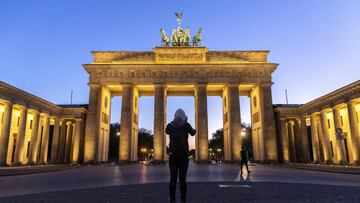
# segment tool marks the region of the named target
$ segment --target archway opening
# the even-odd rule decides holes
[[[120,96],[113,96],[111,100],[111,115],[110,132],[110,136],[108,156],[108,161],[111,162],[117,162],[119,159],[119,145],[120,129],[121,109],[122,97]]]
[[[137,150],[138,160],[140,160],[140,162],[144,162],[149,161],[153,159],[154,150],[153,147],[154,143],[153,143],[154,114],[154,96],[142,96],[138,98],[140,99],[139,100],[138,133],[138,145]]]
[[[188,118],[188,121],[190,125],[194,128],[195,128],[195,101],[193,96],[168,96],[166,100],[166,124],[170,123],[174,118],[174,115],[177,109],[180,108],[184,110]],[[192,160],[195,156],[195,136],[189,136],[188,143],[189,141],[189,148],[190,152],[189,155]],[[166,136],[166,152],[168,152],[169,142],[169,138],[167,134]]]
[[[209,160],[214,163],[220,163],[224,158],[224,140],[223,123],[222,100],[223,99],[219,96],[208,96],[207,99],[208,121],[208,128],[209,150]]]

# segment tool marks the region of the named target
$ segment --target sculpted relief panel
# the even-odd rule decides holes
[[[239,80],[240,79],[247,81],[254,79],[258,79],[265,82],[270,82],[272,70],[266,69],[234,69],[230,68],[226,69],[202,69],[198,68],[180,69],[175,68],[171,69],[149,69],[151,68],[143,69],[118,69],[102,68],[90,71],[90,78],[93,83],[100,79],[103,80],[120,79],[124,81],[134,81],[144,79],[151,80],[154,82],[162,81],[185,80],[193,80],[193,82],[203,81],[205,80],[211,82],[212,80],[217,81],[217,79],[222,79],[224,83],[229,78],[229,83],[231,79]]]

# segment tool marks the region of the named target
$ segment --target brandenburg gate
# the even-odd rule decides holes
[[[269,51],[209,51],[206,47],[200,46],[202,29],[200,28],[190,43],[190,30],[187,26],[184,31],[180,25],[182,13],[176,13],[178,27],[172,30],[171,40],[167,37],[164,30],[160,29],[162,37],[162,46],[156,47],[151,51],[93,51],[92,54],[94,58],[92,63],[83,65],[89,76],[89,85],[90,89],[89,100],[89,105],[86,123],[85,148],[84,156],[85,162],[98,162],[107,161],[108,148],[109,144],[110,104],[112,96],[122,96],[119,147],[119,162],[137,162],[138,117],[139,113],[138,102],[140,96],[154,96],[154,160],[158,162],[164,162],[166,153],[166,139],[165,130],[166,100],[167,96],[195,96],[195,127],[197,131],[195,137],[196,161],[203,162],[208,162],[208,129],[207,96],[222,96],[224,139],[224,161],[239,161],[242,143],[239,95],[250,97],[251,105],[254,156],[255,160],[264,161],[277,161],[277,151],[274,116],[271,89],[272,82],[271,75],[278,65],[269,62],[267,58]]]
[[[90,89],[89,107],[86,125],[85,148],[85,161],[105,161],[107,155],[111,96],[122,96],[119,158],[121,162],[137,161],[138,103],[139,97],[144,95],[149,96],[154,94],[154,159],[162,162],[165,158],[165,134],[166,96],[195,96],[195,119],[197,134],[195,135],[196,161],[208,161],[208,129],[207,96],[221,96],[223,109],[224,143],[224,160],[229,161],[239,160],[240,151],[242,143],[240,133],[241,124],[239,95],[249,96],[251,101],[252,124],[254,139],[254,153],[256,160],[271,161],[277,160],[276,141],[274,118],[272,106],[271,86],[272,84],[271,75],[278,65],[267,61],[268,51],[210,51],[205,47],[156,47],[151,51],[146,52],[118,51],[96,51],[92,52],[94,59],[92,63],[83,65],[90,77],[89,85]]]

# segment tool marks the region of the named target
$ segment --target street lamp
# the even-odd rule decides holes
[[[118,136],[120,136],[120,132],[119,131],[115,134]]]
[[[242,128],[241,132],[241,136],[244,137],[246,136],[246,129],[244,128]]]

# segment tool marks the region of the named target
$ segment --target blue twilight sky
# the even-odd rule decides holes
[[[60,1],[50,0],[0,0],[0,80],[55,103],[62,104],[69,103],[70,91],[74,91],[74,103],[88,103],[88,76],[80,64],[90,63],[92,59],[90,51],[95,50],[150,50],[160,43],[159,27],[165,28],[168,33],[176,24],[175,10],[184,12],[183,25],[189,25],[193,34],[198,27],[203,27],[203,44],[211,50],[271,50],[269,61],[281,64],[273,75],[273,103],[285,103],[284,89],[288,89],[289,103],[304,103],[325,94],[360,78],[360,0],[305,0],[301,1],[275,0],[198,1],[192,0],[145,0],[141,1],[131,0],[126,1],[112,0],[75,0]],[[209,97],[209,134],[222,127],[221,102],[220,97]],[[188,112],[190,121],[194,123],[194,102],[192,97],[175,98],[171,96],[168,100],[168,121],[177,107],[183,107]],[[140,127],[153,129],[153,97],[143,97],[140,101],[140,109],[143,113],[140,117]],[[242,117],[245,122],[249,122],[248,103],[247,98],[241,98]],[[113,104],[112,121],[119,120],[120,98],[115,98]]]

